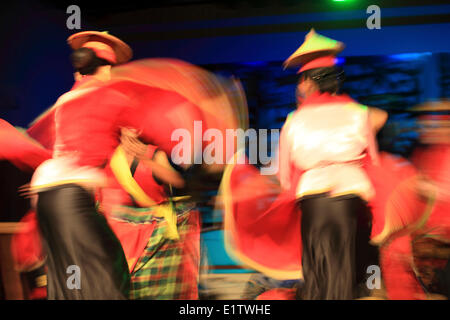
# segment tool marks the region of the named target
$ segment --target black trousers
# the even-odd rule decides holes
[[[81,187],[75,184],[67,184],[39,193],[37,213],[38,220],[47,253],[47,265],[48,269],[47,282],[48,299],[83,299],[94,300],[101,299],[112,300],[128,298],[130,280],[127,262],[119,241],[109,227],[105,218],[96,211],[95,202],[91,194]]]
[[[369,244],[372,218],[371,213],[365,202],[359,197],[352,195],[336,197],[330,197],[326,194],[304,197],[298,202],[302,212],[301,229],[303,247],[302,252],[302,262],[304,278],[304,286],[299,290],[297,298],[307,300],[347,300],[365,296],[368,292],[365,282],[367,275],[367,266],[372,265],[378,265],[378,249]]]

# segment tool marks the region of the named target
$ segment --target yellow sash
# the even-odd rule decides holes
[[[111,159],[110,164],[112,171],[120,184],[135,200],[141,207],[149,207],[156,206],[156,210],[153,211],[153,214],[158,217],[163,217],[167,223],[167,227],[165,235],[167,239],[176,240],[180,239],[177,229],[177,218],[172,201],[169,198],[169,204],[159,205],[145,193],[132,176],[128,162],[124,150],[119,146],[115,151]]]

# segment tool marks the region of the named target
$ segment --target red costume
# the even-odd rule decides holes
[[[22,170],[31,172],[43,162],[51,157],[51,152],[45,149],[35,141],[19,131],[3,119],[0,119],[0,141],[1,145],[0,150],[0,159],[9,161]]]
[[[429,179],[435,183],[438,189],[437,201],[431,214],[422,231],[444,242],[450,242],[450,216],[449,212],[450,208],[450,144],[441,144],[437,145],[431,145],[417,150],[413,156],[412,161],[423,174]]]
[[[48,146],[54,145],[54,160],[44,164],[35,178],[34,184],[35,188],[53,186],[70,181],[95,185],[109,169],[104,172],[98,169],[106,165],[116,151],[121,127],[129,127],[137,129],[142,140],[156,146],[170,156],[173,147],[180,142],[171,139],[173,131],[182,129],[201,138],[210,125],[223,131],[236,126],[232,102],[223,89],[223,84],[213,81],[215,77],[202,70],[181,62],[168,60],[166,69],[177,67],[176,73],[167,73],[166,77],[154,83],[139,80],[139,75],[145,80],[153,79],[152,75],[157,74],[162,78],[164,73],[160,74],[162,61],[158,61],[156,69],[148,68],[147,63],[138,62],[123,66],[120,75],[113,75],[113,80],[103,83],[87,76],[75,85],[72,91],[60,98],[51,110],[37,121],[29,131],[39,140],[47,141]],[[155,223],[135,225],[112,218],[110,214],[114,204],[122,206],[130,205],[130,195],[116,184],[108,185],[103,195],[102,204],[106,211],[109,222],[122,244],[131,270],[142,267],[139,261],[147,259],[141,255],[151,235],[155,233]],[[196,296],[196,289],[188,290],[186,284],[197,284],[197,272],[195,268],[198,245],[198,213],[192,212],[188,219],[186,214],[181,218],[179,230],[180,236],[190,244],[185,247],[183,258],[192,259],[183,265],[194,269],[180,274],[186,281],[182,284],[185,288],[180,298],[190,299]],[[140,165],[136,174],[136,180],[146,196],[150,198],[157,205],[167,201],[167,193],[149,177],[151,171],[143,171],[146,165]],[[194,152],[186,165],[190,165],[196,155],[204,149],[204,141],[197,150],[193,138],[187,142]],[[214,108],[222,107],[223,115],[230,114],[228,118],[218,120]],[[212,104],[209,95],[217,95],[226,99],[219,104]],[[107,191],[119,192],[120,196],[112,201]],[[194,121],[204,124],[199,132],[194,132]],[[178,84],[181,88],[172,88],[160,84]],[[48,138],[54,130],[56,138]],[[138,203],[145,207],[151,205]],[[201,107],[197,107],[196,102],[200,103]],[[193,77],[196,73],[200,78]],[[191,70],[188,75],[185,70]],[[54,122],[47,120],[54,118]]]
[[[7,122],[0,118],[0,160],[8,160],[21,170],[25,172],[33,172],[35,168],[43,162],[51,157],[51,153],[29,137],[19,131]],[[11,242],[11,251],[17,270],[24,273],[33,272],[42,267],[45,259],[45,253],[42,247],[38,230],[35,212],[31,209],[20,221],[22,227],[18,232],[13,235]],[[29,284],[29,299],[43,299],[46,295],[45,280],[35,281],[43,277],[30,279],[33,281]]]

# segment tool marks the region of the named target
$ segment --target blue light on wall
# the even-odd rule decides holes
[[[389,55],[388,58],[392,60],[403,61],[407,61],[414,60],[431,56],[432,53],[430,52],[425,52],[423,53],[405,53]]]

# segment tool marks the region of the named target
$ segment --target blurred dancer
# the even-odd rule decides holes
[[[119,39],[105,32],[87,31],[75,34],[68,38],[68,42],[73,50],[71,57],[71,61],[75,70],[74,75],[75,82],[70,92],[64,95],[49,109],[34,120],[27,132],[32,137],[40,142],[46,149],[53,150],[56,138],[55,125],[55,114],[58,107],[68,99],[73,99],[103,85],[106,82],[111,79],[111,74],[112,66],[120,65],[130,60],[132,56],[132,51],[129,46]]]
[[[412,110],[429,112],[429,114],[422,115],[419,119],[420,129],[420,138],[421,146],[417,148],[412,157],[413,161],[421,172],[426,180],[437,188],[437,201],[436,206],[427,222],[427,232],[435,238],[446,242],[450,241],[450,217],[447,213],[450,207],[450,117],[449,113],[450,109],[450,102],[443,101],[441,102],[429,103],[415,108]]]
[[[129,296],[129,275],[127,262],[119,241],[109,227],[104,217],[98,213],[95,206],[94,190],[107,184],[106,177],[103,170],[119,144],[120,131],[123,126],[142,130],[143,122],[143,109],[138,109],[140,103],[146,106],[153,104],[166,109],[172,106],[180,106],[183,110],[196,109],[191,103],[175,93],[137,84],[130,81],[109,81],[111,77],[111,66],[125,62],[131,58],[131,49],[120,40],[108,34],[88,31],[76,34],[69,38],[69,43],[75,51],[72,55],[72,61],[76,71],[75,76],[77,80],[72,90],[60,98],[52,109],[34,124],[33,134],[39,136],[54,134],[54,139],[48,143],[53,146],[53,159],[46,162],[37,169],[32,182],[32,191],[37,192],[39,196],[37,208],[40,228],[45,239],[48,255],[48,299],[123,299]],[[71,266],[78,267],[81,285],[71,289],[66,285],[67,277],[67,269]],[[160,142],[170,141],[170,136],[163,137],[151,123],[144,123],[147,130],[143,136],[148,142],[158,136]],[[148,101],[136,100],[137,93],[146,94]],[[45,125],[46,119],[50,119],[50,126]]]
[[[128,268],[125,256],[116,237],[108,227],[104,218],[96,212],[93,190],[108,186],[104,169],[110,159],[115,177],[128,194],[144,209],[156,205],[163,210],[156,210],[162,214],[167,223],[168,238],[175,239],[179,237],[174,211],[153,201],[132,178],[123,148],[118,147],[121,128],[134,128],[142,142],[156,146],[168,155],[179,142],[172,140],[172,133],[178,129],[189,135],[195,130],[194,121],[204,121],[208,124],[196,132],[202,135],[210,123],[217,123],[226,128],[234,128],[222,119],[218,120],[216,108],[223,107],[224,114],[233,114],[232,105],[226,95],[223,104],[211,103],[209,99],[196,99],[206,103],[198,107],[193,100],[172,87],[180,77],[189,78],[191,82],[197,82],[197,90],[189,85],[189,93],[201,93],[200,98],[210,95],[207,89],[216,85],[208,85],[211,75],[185,63],[170,62],[167,70],[176,68],[176,79],[170,74],[165,77],[176,81],[157,81],[153,76],[163,69],[159,63],[152,69],[149,59],[125,65],[115,77],[111,64],[124,62],[131,57],[131,51],[128,46],[115,37],[100,32],[83,32],[69,37],[69,42],[74,49],[73,62],[78,80],[72,91],[62,96],[53,108],[34,124],[30,131],[37,136],[50,135],[54,132],[55,139],[47,139],[49,145],[54,145],[53,159],[40,166],[33,179],[32,190],[39,193],[38,211],[41,228],[49,248],[49,298],[116,299],[128,297]],[[65,286],[66,268],[70,265],[79,266],[81,273],[81,290],[68,290]],[[183,141],[183,146],[195,152],[185,151],[186,156],[179,164],[179,168],[188,168],[203,150],[203,142],[198,149],[193,147],[194,139]],[[152,162],[152,170],[155,174],[161,168]],[[49,125],[45,120],[54,118],[54,122]],[[178,183],[169,179],[171,185]],[[97,285],[100,280],[106,285]],[[157,86],[166,83],[170,86]],[[180,85],[185,91],[187,86]]]
[[[392,239],[384,244],[381,248],[381,265],[387,298],[392,299],[435,299],[435,294],[448,295],[448,284],[445,284],[443,269],[448,265],[449,249],[448,190],[450,190],[448,168],[450,150],[448,146],[450,135],[448,129],[446,110],[450,109],[444,101],[434,103],[428,103],[412,108],[411,111],[430,113],[419,116],[421,146],[413,154],[412,161],[419,171],[420,176],[416,190],[418,194],[425,198],[434,196],[436,200],[430,208],[427,217],[416,226],[410,225],[411,232]]]
[[[370,181],[361,166],[361,160],[366,152],[372,153],[373,161],[377,161],[374,137],[378,129],[382,127],[387,118],[387,114],[379,110],[371,110],[359,104],[347,96],[338,93],[343,79],[342,71],[335,66],[335,55],[343,49],[343,44],[319,35],[312,30],[306,37],[304,43],[284,64],[289,67],[301,64],[300,79],[297,89],[303,100],[297,111],[282,128],[280,159],[280,177],[282,186],[286,189],[290,188],[291,181],[290,162],[303,171],[302,175],[296,187],[296,194],[302,214],[301,221],[302,247],[302,261],[305,284],[298,296],[302,299],[352,299],[358,297],[357,286],[363,283],[367,267],[372,264],[367,255],[375,250],[369,245],[371,230],[371,214],[367,203],[373,196],[374,191]]]
[[[132,130],[122,129],[121,147],[125,150],[126,157],[121,160],[114,157],[106,170],[111,182],[101,192],[101,209],[106,215],[108,222],[120,241],[126,255],[131,275],[131,284],[130,299],[162,299],[166,300],[181,299],[198,299],[199,255],[200,236],[199,213],[195,208],[195,204],[188,200],[173,197],[172,188],[182,188],[185,183],[181,175],[171,167],[166,154],[155,146],[146,145],[139,141],[136,134]],[[153,205],[140,205],[137,200],[140,196],[126,187],[126,183],[122,177],[113,175],[119,165],[127,166],[129,171],[143,193],[147,195],[154,201]],[[175,213],[174,221],[164,219],[166,212],[171,210]]]
[[[417,173],[411,165],[403,160],[386,154],[378,154],[375,138],[376,133],[386,121],[387,115],[384,111],[360,105],[349,97],[338,93],[343,77],[342,73],[335,65],[335,55],[343,49],[343,44],[319,35],[312,31],[307,35],[304,43],[286,62],[287,67],[302,64],[297,92],[300,103],[297,110],[289,116],[282,130],[280,140],[280,182],[283,189],[274,181],[260,174],[257,169],[247,165],[230,165],[225,172],[221,188],[225,206],[225,238],[227,251],[243,263],[273,278],[283,280],[304,278],[304,284],[297,294],[300,299],[353,299],[367,295],[368,289],[365,282],[368,265],[378,265],[378,250],[373,245],[381,246],[401,232],[412,232],[408,227],[423,218],[426,206],[416,192]]]
[[[436,203],[427,221],[416,233],[412,243],[415,265],[419,279],[428,293],[441,294],[449,297],[450,286],[448,282],[450,265],[450,177],[450,103],[446,101],[438,101],[423,104],[412,109],[413,111],[426,113],[419,117],[421,146],[413,153],[413,161],[423,175],[426,184],[423,188],[436,188],[437,192]]]
[[[30,189],[38,194],[37,211],[39,226],[43,236],[47,253],[48,281],[48,299],[124,299],[128,297],[129,283],[129,275],[125,257],[119,242],[107,224],[106,220],[96,212],[93,190],[105,183],[102,168],[119,142],[118,135],[120,128],[119,120],[123,119],[122,115],[130,105],[130,101],[114,91],[102,88],[103,83],[109,80],[111,66],[117,63],[123,63],[131,58],[131,49],[119,39],[105,33],[95,32],[81,32],[70,37],[68,41],[74,50],[71,59],[76,72],[75,77],[77,81],[71,91],[60,97],[46,118],[50,120],[50,137],[54,133],[53,159],[46,161],[36,170]],[[69,266],[80,273],[75,274],[74,288],[68,285]]]

